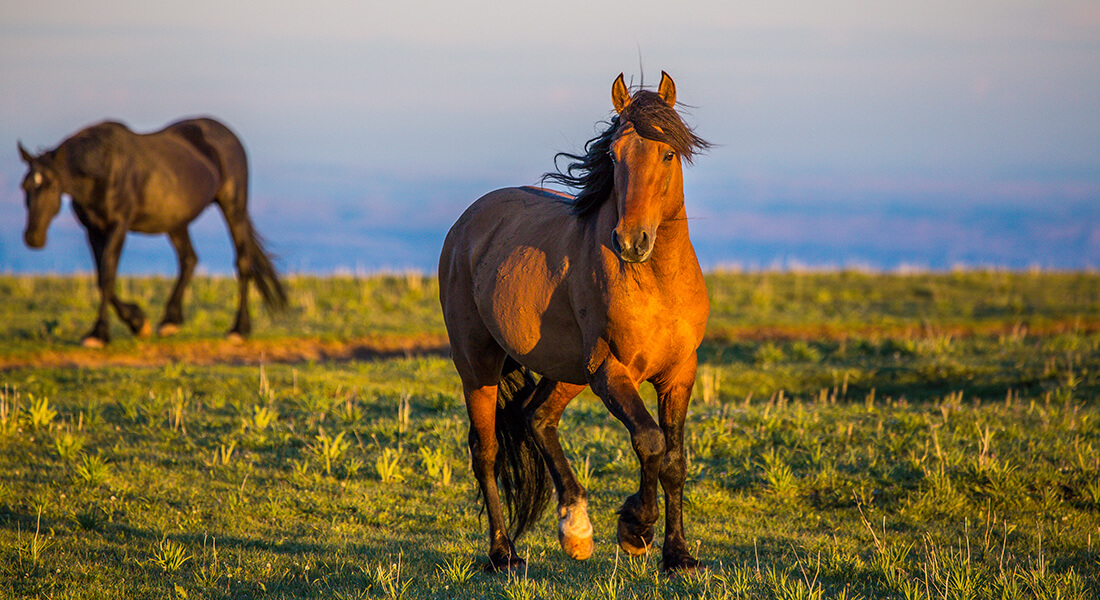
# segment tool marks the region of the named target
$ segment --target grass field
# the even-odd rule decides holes
[[[486,527],[465,452],[466,422],[457,376],[447,358],[434,278],[414,274],[289,279],[291,309],[275,317],[255,309],[255,336],[240,347],[219,341],[232,319],[233,281],[200,277],[184,305],[189,320],[175,339],[136,340],[116,322],[108,349],[87,351],[76,344],[91,323],[96,300],[92,277],[0,277],[0,597],[61,598],[1100,598],[1100,276],[1093,274],[974,272],[904,275],[840,273],[720,273],[707,276],[713,309],[688,425],[687,533],[705,569],[673,579],[658,571],[659,556],[631,560],[615,550],[615,510],[636,484],[638,468],[625,431],[588,391],[569,407],[561,426],[563,444],[588,492],[597,544],[593,558],[580,564],[563,556],[549,515],[517,544],[530,566],[513,575],[482,574]],[[157,319],[172,282],[160,278],[125,279],[120,288]]]

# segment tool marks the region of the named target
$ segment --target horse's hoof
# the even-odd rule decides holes
[[[621,549],[629,555],[634,556],[645,555],[652,547],[653,538],[654,532],[653,527],[647,528],[641,536],[632,530],[636,525],[632,526],[621,519],[618,521],[617,534],[617,540]]]
[[[695,573],[699,567],[699,562],[689,554],[685,552],[681,554],[668,555],[663,558],[662,563],[665,570],[671,575],[690,575]]]
[[[157,331],[157,335],[161,337],[169,337],[174,335],[179,332],[180,328],[179,325],[172,323],[164,323],[159,326]]]
[[[239,345],[244,343],[245,339],[242,335],[236,332],[231,332],[226,336],[226,340],[232,344]]]
[[[81,345],[86,348],[103,348],[106,343],[104,340],[97,338],[93,336],[89,336],[82,339]]]
[[[521,558],[517,556],[501,557],[494,557],[490,555],[488,562],[484,567],[485,572],[494,573],[503,572],[505,573],[526,567],[526,562]]]
[[[149,321],[145,319],[136,334],[140,338],[149,338],[152,334],[152,327]]]
[[[558,510],[559,518],[559,524],[558,535],[561,546],[566,555],[575,560],[586,560],[591,556],[594,547],[592,526],[587,513],[587,503],[583,500],[570,507],[559,506]]]

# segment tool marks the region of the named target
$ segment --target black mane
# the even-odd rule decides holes
[[[543,179],[556,182],[579,191],[570,202],[573,215],[581,217],[594,214],[610,195],[614,182],[614,166],[609,154],[611,142],[622,124],[632,124],[639,135],[644,138],[669,144],[682,159],[690,164],[696,152],[710,147],[709,143],[696,135],[682,120],[676,110],[653,91],[640,90],[635,93],[623,112],[612,117],[604,131],[586,143],[583,156],[562,152],[555,155],[555,166],[558,158],[564,157],[572,161],[564,171],[559,170],[544,174]]]

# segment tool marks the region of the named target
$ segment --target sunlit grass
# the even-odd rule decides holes
[[[0,547],[0,578],[15,597],[260,598],[1096,598],[1100,583],[1100,336],[1089,327],[1097,299],[1075,275],[1053,275],[1040,282],[1056,291],[1030,292],[1032,274],[953,274],[916,278],[858,275],[743,274],[711,276],[717,322],[787,323],[809,334],[707,340],[686,431],[688,481],[685,506],[688,540],[705,569],[677,579],[661,574],[658,554],[631,559],[615,550],[615,510],[637,485],[637,464],[624,429],[588,391],[569,406],[561,427],[563,446],[588,491],[597,549],[590,561],[574,562],[560,552],[551,515],[517,544],[529,567],[509,575],[484,574],[485,528],[466,450],[467,422],[452,364],[440,355],[287,364],[141,367],[23,368],[0,372]],[[383,294],[360,282],[319,280],[311,295],[317,335],[336,336],[350,306],[367,312],[362,298],[390,297],[394,331],[431,331],[438,318],[415,320],[434,292],[434,281],[394,276]],[[58,277],[41,303],[56,308],[70,302],[55,295],[87,284]],[[889,290],[918,300],[845,297],[845,286]],[[725,299],[747,293],[752,284],[771,286],[752,309]],[[846,326],[813,336],[821,323],[903,323],[875,331]],[[225,308],[210,302],[195,309],[198,323],[217,321]],[[1016,329],[979,330],[977,323],[1013,323],[1025,306],[1030,317]],[[836,301],[837,314],[816,316],[808,302]],[[34,343],[63,346],[61,324]],[[73,309],[56,309],[57,321],[84,324]],[[38,289],[39,282],[10,278],[11,289]],[[202,326],[192,336],[219,336],[220,328]],[[4,339],[0,346],[12,352],[26,341]],[[1036,324],[1069,323],[1069,329],[1044,330]],[[346,303],[328,297],[348,284]],[[955,284],[973,292],[956,300]],[[652,408],[655,398],[647,385],[642,394]]]

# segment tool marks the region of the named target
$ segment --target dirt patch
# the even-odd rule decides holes
[[[373,336],[350,340],[327,340],[312,338],[261,339],[237,342],[221,339],[179,341],[157,340],[139,347],[93,349],[80,347],[52,348],[17,356],[0,356],[0,371],[21,368],[77,367],[91,368],[117,366],[130,367],[153,367],[182,362],[190,365],[284,363],[297,363],[315,361],[368,360],[429,355],[449,356],[449,344],[445,335],[437,334]],[[847,326],[821,325],[797,326],[770,325],[737,327],[714,327],[706,336],[706,342],[723,344],[738,341],[844,340],[853,338],[876,339],[888,338],[915,339],[940,337],[959,338],[978,336],[1040,337],[1068,333],[1094,334],[1100,332],[1100,322],[1077,319],[1068,319],[1028,325],[1020,322],[993,322],[956,325],[882,326]]]
[[[405,336],[380,336],[341,341],[303,338],[249,340],[240,342],[218,339],[186,341],[157,341],[138,348],[116,349],[111,346],[101,349],[77,347],[48,349],[19,356],[0,357],[0,371],[21,368],[77,367],[92,368],[116,366],[131,367],[152,367],[183,362],[192,365],[232,364],[241,365],[259,364],[264,362],[295,363],[328,360],[364,360],[423,355],[447,356],[450,347],[445,336],[424,334]]]

